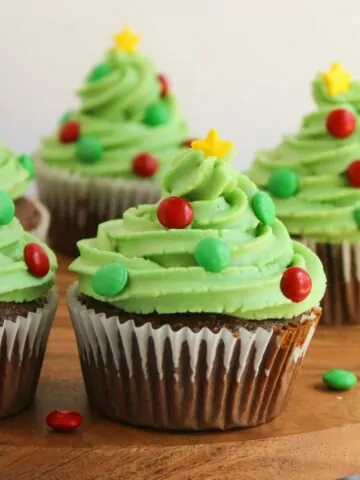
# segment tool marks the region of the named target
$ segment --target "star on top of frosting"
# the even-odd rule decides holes
[[[342,93],[346,93],[350,88],[351,83],[352,75],[351,73],[346,71],[339,62],[334,62],[328,71],[323,73],[322,76],[328,91],[329,95],[334,96],[338,95]]]
[[[116,49],[123,51],[129,54],[133,54],[137,51],[138,45],[141,40],[141,36],[135,33],[130,27],[126,27],[120,32],[114,35],[113,38],[115,42]]]
[[[202,151],[206,156],[215,156],[220,159],[226,156],[229,151],[235,146],[232,142],[223,140],[219,137],[217,130],[211,129],[204,140],[195,140],[190,144],[193,149]]]

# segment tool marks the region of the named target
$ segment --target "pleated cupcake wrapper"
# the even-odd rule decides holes
[[[320,243],[306,238],[298,239],[316,253],[322,261],[328,282],[324,299],[322,304],[324,311],[321,319],[321,323],[332,325],[349,324],[360,324],[360,244],[350,244],[346,242],[339,244]]]
[[[5,319],[0,327],[0,419],[8,417],[18,413],[30,404],[35,393],[41,369],[49,333],[57,306],[57,295],[54,289],[49,292],[46,305],[33,313],[29,313],[27,317],[17,317],[16,320]]]
[[[174,332],[168,324],[156,329],[149,323],[137,327],[132,319],[122,322],[120,317],[108,318],[89,309],[77,300],[77,286],[73,285],[68,292],[68,305],[76,335],[84,379],[89,401],[93,408],[113,419],[140,426],[148,426],[162,429],[185,430],[223,429],[253,426],[269,421],[279,415],[288,397],[289,389],[307,349],[321,314],[321,309],[316,307],[308,314],[303,315],[300,325],[268,330],[260,328],[253,332],[241,327],[236,334],[225,328],[214,334],[207,327],[195,333],[186,326]]]
[[[32,201],[38,211],[40,215],[40,219],[39,223],[36,228],[29,232],[41,240],[41,241],[46,242],[49,229],[50,221],[50,214],[48,210],[42,203],[37,200],[32,199]]]
[[[110,219],[121,218],[124,211],[133,206],[141,204],[154,203],[159,200],[161,193],[160,186],[145,180],[134,180],[103,178],[93,178],[70,173],[66,171],[46,166],[43,162],[37,161],[37,176],[39,195],[40,200],[45,204],[50,211],[52,218],[50,230],[50,241],[61,252],[62,232],[66,231],[73,239],[75,253],[75,243],[82,238],[91,237],[96,235],[98,224]],[[59,246],[55,243],[60,239]]]

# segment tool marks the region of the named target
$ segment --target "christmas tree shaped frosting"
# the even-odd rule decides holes
[[[250,178],[260,186],[268,190],[273,197],[279,218],[283,221],[291,233],[308,236],[319,241],[338,243],[344,241],[360,241],[360,140],[357,116],[352,105],[332,106],[327,105],[308,115],[303,120],[299,133],[294,136],[285,136],[280,144],[275,149],[258,152],[249,173]]]
[[[274,204],[269,195],[261,191],[246,177],[238,173],[232,166],[233,144],[220,138],[215,130],[211,130],[205,139],[192,142],[192,147],[177,156],[163,180],[163,197],[157,205],[143,205],[125,212],[123,219],[113,220],[100,225],[96,238],[78,242],[80,255],[69,268],[79,274],[79,288],[82,293],[107,302],[125,311],[143,314],[199,313],[203,312],[218,313],[252,319],[291,318],[304,312],[318,303],[324,293],[325,279],[321,264],[317,256],[304,246],[292,241],[284,225],[277,219]]]
[[[129,27],[114,36],[114,46],[106,53],[102,62],[94,67],[88,75],[79,91],[80,103],[79,111],[70,113],[63,117],[56,135],[45,140],[40,153],[46,163],[55,167],[94,176],[123,177],[133,179],[149,179],[157,177],[166,163],[183,147],[188,135],[188,129],[180,111],[177,100],[166,77],[158,73],[152,61],[139,51],[140,36],[134,33]]]

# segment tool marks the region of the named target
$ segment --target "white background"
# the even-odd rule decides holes
[[[41,136],[52,132],[61,113],[77,105],[74,93],[91,67],[100,61],[104,52],[112,43],[111,35],[127,24],[143,35],[141,49],[154,59],[159,69],[169,76],[196,135],[203,135],[211,127],[216,127],[224,138],[236,141],[238,154],[236,162],[241,169],[247,167],[256,148],[275,144],[283,133],[295,130],[303,114],[312,109],[310,82],[317,71],[326,69],[332,60],[340,60],[358,79],[360,75],[360,0],[91,0],[0,0],[0,138],[18,152],[32,152],[37,145]]]

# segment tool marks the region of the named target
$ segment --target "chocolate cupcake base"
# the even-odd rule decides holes
[[[45,298],[21,304],[9,303],[0,303],[0,419],[15,415],[25,408],[32,402],[38,382],[49,333],[57,306],[57,297],[55,290],[51,290]]]
[[[320,322],[329,325],[354,324],[352,325],[360,324],[360,244],[350,244],[346,242],[338,244],[319,243],[305,238],[298,239],[316,253],[322,261],[327,280],[327,289],[322,304],[324,311]]]
[[[76,335],[84,380],[90,405],[102,414],[115,420],[138,426],[144,426],[170,430],[192,430],[225,429],[254,426],[271,420],[280,414],[287,400],[291,383],[295,377],[321,315],[321,309],[317,307],[291,322],[254,322],[239,320],[236,328],[232,325],[213,329],[213,321],[208,322],[209,327],[193,328],[186,326],[179,328],[166,324],[160,325],[146,316],[136,316],[136,321],[127,315],[107,316],[103,313],[96,313],[97,307],[93,305],[89,306],[79,300],[76,285],[70,288],[68,295],[68,305]]]
[[[95,237],[99,224],[112,219],[121,218],[123,212],[132,206],[149,203],[154,203],[159,200],[161,192],[159,185],[143,180],[139,181],[122,179],[85,177],[62,170],[48,167],[42,161],[37,162],[37,181],[40,199],[50,211],[51,217],[49,236],[49,243],[57,252],[73,256],[79,254],[75,243],[82,239]]]

